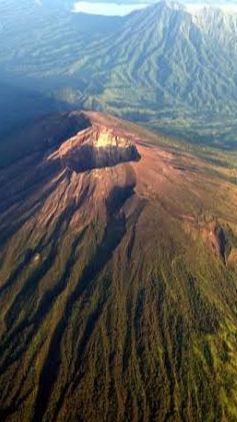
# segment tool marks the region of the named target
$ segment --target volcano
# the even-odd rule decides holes
[[[24,150],[12,164],[0,169],[0,420],[69,421],[127,421],[235,420],[237,409],[236,389],[237,305],[237,190],[233,170],[217,160],[206,160],[183,149],[181,143],[169,140],[130,123],[100,113],[75,111],[46,117],[18,135],[19,140],[24,139]]]

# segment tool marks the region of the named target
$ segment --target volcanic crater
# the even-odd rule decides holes
[[[100,115],[92,113],[81,113],[79,122],[83,123],[79,130],[72,136],[60,145],[56,152],[49,157],[52,159],[59,159],[63,168],[67,168],[78,173],[97,168],[111,167],[124,162],[135,161],[139,161],[141,157],[135,145],[136,137],[131,133],[121,129],[114,125],[104,121]]]

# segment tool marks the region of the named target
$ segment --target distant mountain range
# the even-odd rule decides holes
[[[24,0],[18,7],[15,0],[1,2],[0,10],[2,18],[1,24],[0,71],[15,81],[16,85],[25,86],[51,99],[46,104],[58,102],[59,109],[71,107],[81,107],[105,111],[143,124],[170,134],[181,135],[194,142],[201,141],[205,144],[213,144],[230,148],[236,146],[237,68],[237,15],[223,12],[219,9],[206,9],[193,14],[189,13],[185,7],[171,2],[161,2],[122,18],[97,16],[71,13],[69,8],[59,7],[59,1],[44,3],[46,7],[41,7],[29,0]],[[19,106],[19,115],[27,119],[27,109],[23,110]],[[72,2],[63,2],[70,7]],[[37,102],[34,103],[37,115]]]

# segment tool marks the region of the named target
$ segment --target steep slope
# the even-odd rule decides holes
[[[215,142],[230,147],[236,144],[236,120],[237,76],[236,72],[237,52],[236,46],[237,32],[237,14],[232,15],[221,10],[208,8],[192,14],[184,7],[171,2],[162,2],[131,14],[122,18],[97,16],[71,13],[69,9],[52,4],[40,7],[27,0],[16,7],[16,0],[0,5],[2,21],[0,56],[0,69],[12,77],[21,77],[25,85],[39,89],[44,95],[50,92],[65,108],[69,105],[109,112],[131,120],[144,123],[153,128],[159,128],[166,132],[181,134],[192,141]]]
[[[237,194],[235,170],[211,163],[174,148],[153,145],[163,139],[138,127],[103,114],[75,112],[48,118],[24,134],[35,144],[19,161],[0,171],[0,420],[68,421],[181,420],[235,420],[237,416],[236,374],[237,220],[236,216]],[[76,156],[79,161],[83,153],[85,167],[74,165]],[[90,143],[90,155],[85,157],[82,148]],[[126,151],[126,158],[118,152],[121,145]],[[94,160],[91,167],[91,157],[99,157],[100,161]],[[65,129],[59,138],[59,127]]]

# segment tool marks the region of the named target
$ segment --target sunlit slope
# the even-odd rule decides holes
[[[15,421],[24,420],[44,421],[59,420],[107,421],[142,420],[217,420],[237,420],[236,360],[237,228],[236,207],[237,203],[236,170],[205,161],[176,148],[151,145],[155,135],[105,115],[72,113],[68,115],[54,117],[49,140],[50,118],[38,127],[41,136],[26,131],[38,145],[43,139],[49,141],[35,149],[0,173],[0,408],[1,420]],[[69,146],[71,141],[71,155],[75,158],[74,143],[89,142],[81,130],[98,130],[114,134],[119,149],[126,139],[134,142],[140,157],[107,167],[73,171]],[[73,132],[59,137],[53,124],[63,130],[67,121],[74,124]],[[65,164],[62,151],[67,152],[69,158]],[[101,148],[101,142],[93,147]]]

